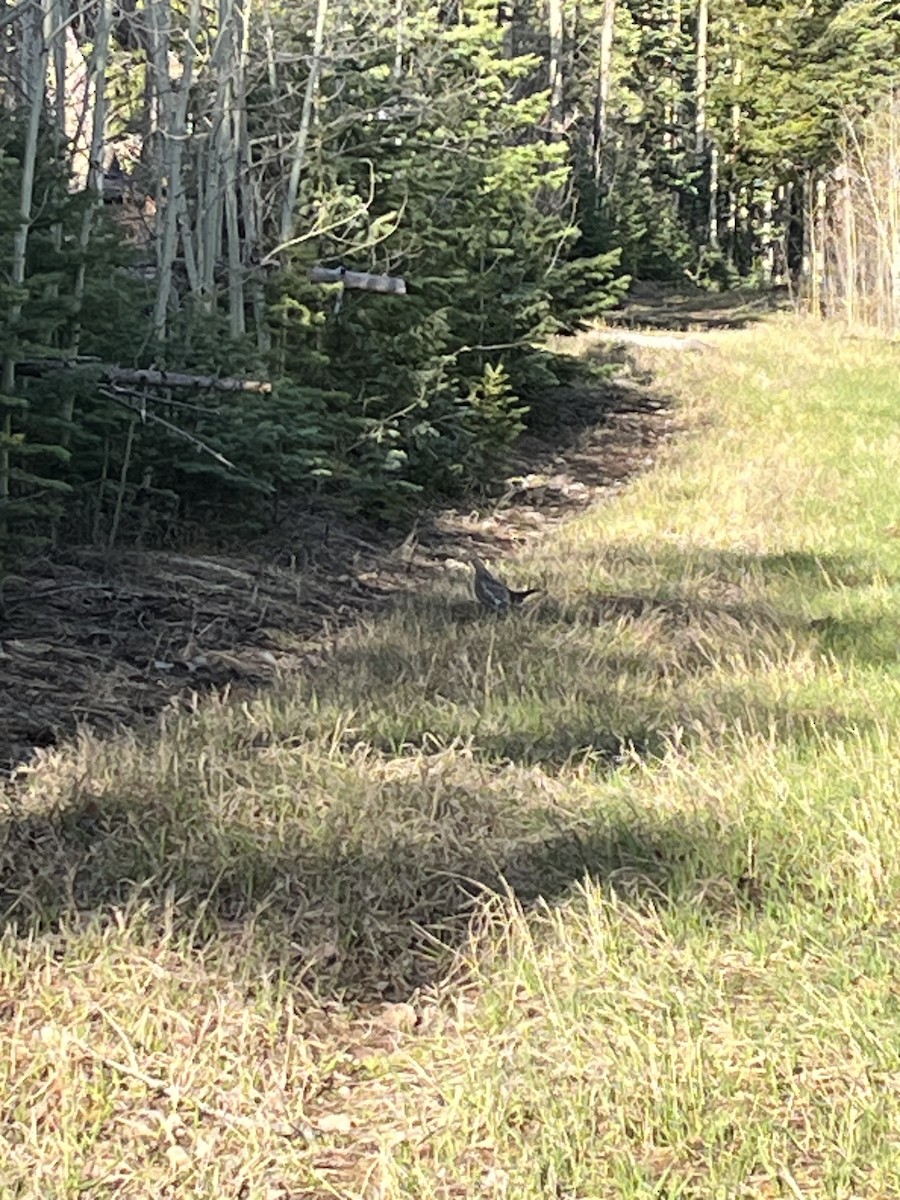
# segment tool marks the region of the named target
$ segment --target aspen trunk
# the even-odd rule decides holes
[[[715,248],[719,246],[720,237],[719,232],[719,207],[718,202],[719,180],[719,153],[718,148],[714,141],[710,141],[708,148],[709,173],[708,239],[710,246]]]
[[[87,179],[86,184],[89,201],[83,212],[78,238],[79,260],[73,286],[73,300],[74,316],[68,341],[68,353],[73,357],[79,354],[81,335],[81,317],[85,290],[87,257],[96,211],[102,204],[104,170],[103,165],[107,111],[106,79],[113,6],[113,0],[101,0],[95,31],[93,51],[91,55],[89,89],[93,91],[92,122]],[[75,394],[71,390],[66,393],[61,406],[62,429],[60,439],[62,446],[69,447],[75,410]]]
[[[53,119],[54,151],[57,162],[63,161],[66,145],[66,49],[67,17],[63,0],[54,0],[52,7],[52,42],[48,49],[53,78]],[[62,222],[55,222],[51,234],[54,247],[57,252],[61,249],[63,232]],[[47,285],[45,292],[48,299],[55,299],[59,293],[59,287],[55,281]]]
[[[843,237],[843,275],[844,315],[846,323],[852,327],[856,319],[855,304],[858,273],[857,265],[855,229],[855,216],[850,171],[846,163],[841,181]]]
[[[86,254],[89,244],[96,210],[102,203],[104,171],[105,128],[108,108],[106,82],[113,7],[112,0],[101,0],[98,15],[90,66],[91,77],[89,87],[93,94],[91,135],[86,186],[91,202],[84,212],[79,235],[80,260],[74,284],[75,318],[72,335],[69,341],[71,355],[78,355],[80,346],[80,314],[84,296],[86,272]]]
[[[168,315],[172,286],[172,269],[177,250],[178,218],[184,207],[183,150],[187,136],[187,113],[192,85],[196,45],[200,22],[200,0],[190,0],[188,37],[184,39],[181,74],[176,86],[169,76],[169,86],[174,92],[170,126],[164,133],[162,164],[166,185],[164,208],[160,216],[161,227],[159,240],[157,286],[153,319],[154,337],[162,343],[167,335]]]
[[[602,14],[599,53],[599,69],[596,83],[592,155],[594,180],[598,188],[607,186],[609,178],[610,158],[607,145],[608,135],[608,114],[611,90],[611,74],[616,0],[604,0]]]
[[[892,99],[888,117],[889,127],[888,133],[889,143],[887,182],[888,193],[886,206],[888,226],[890,290],[887,317],[888,332],[896,333],[900,327],[900,128],[900,101],[896,94]]]
[[[247,74],[250,62],[251,0],[246,0],[243,24],[240,56],[241,66],[238,91],[236,97],[236,140],[239,158],[239,192],[244,225],[242,242],[244,264],[258,262],[262,254],[263,209],[260,174],[254,162],[247,120]],[[259,266],[253,266],[246,281],[258,349],[265,355],[271,348],[271,339],[266,317],[265,293],[263,276]]]
[[[679,52],[682,19],[681,0],[674,0],[672,15],[670,61],[668,74],[665,85],[663,145],[670,152],[674,152],[679,144],[678,127],[678,98],[680,89],[678,76]]]
[[[49,44],[52,34],[53,0],[37,0],[24,11],[23,30],[22,81],[28,107],[28,120],[21,162],[21,178],[19,196],[19,223],[13,235],[8,278],[13,288],[13,297],[9,303],[7,319],[11,334],[0,375],[0,396],[15,396],[16,326],[22,315],[23,303],[18,296],[25,282],[27,244],[32,211],[36,162],[41,118],[45,100]],[[6,532],[6,520],[3,510],[10,495],[13,424],[13,406],[5,403],[0,431],[0,536]]]
[[[731,170],[728,192],[728,211],[727,218],[728,240],[728,253],[730,261],[735,265],[739,262],[738,243],[740,220],[741,191],[737,176],[737,166],[741,135],[742,113],[739,101],[735,100],[731,107],[731,145],[729,157]],[[743,62],[736,51],[732,59],[732,84],[737,92],[743,80]]]
[[[550,94],[550,105],[549,118],[551,139],[557,141],[562,138],[564,131],[564,82],[563,75],[564,29],[563,0],[549,0],[549,45],[548,78]]]
[[[155,183],[155,242],[157,254],[157,267],[160,268],[161,240],[160,235],[166,199],[165,161],[166,157],[166,136],[171,126],[170,114],[172,91],[169,69],[169,53],[172,12],[169,0],[148,0],[147,9],[149,37],[148,69],[147,74],[149,109],[149,156]]]
[[[707,56],[709,11],[708,0],[698,0],[696,40],[695,103],[695,154],[699,162],[704,158],[707,147],[708,60]]]
[[[305,162],[314,104],[316,98],[324,43],[325,26],[328,8],[328,0],[317,0],[316,20],[312,58],[309,67],[299,126],[291,153],[291,166],[288,183],[282,207],[280,227],[280,243],[287,243],[291,235],[294,211],[299,193],[300,182]]]
[[[224,78],[223,120],[220,128],[224,183],[224,202],[228,271],[228,299],[229,329],[231,336],[237,338],[245,333],[245,323],[242,246],[239,219],[238,162],[238,146],[240,120],[235,97],[240,94],[242,69],[241,52],[243,37],[244,13],[239,0],[227,0],[227,30],[230,49],[227,58],[231,65]]]

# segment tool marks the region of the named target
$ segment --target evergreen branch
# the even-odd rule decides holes
[[[143,392],[136,389],[118,386],[109,389],[123,396],[129,396],[138,400],[143,404],[148,401],[172,406],[203,415],[216,417],[221,416],[221,409],[213,408],[176,399],[170,396],[163,396],[150,392]]]
[[[118,404],[143,422],[148,420],[157,423],[209,455],[227,468],[239,474],[244,474],[232,462],[202,439],[154,413],[135,405],[112,389],[101,387],[98,392],[108,399]]]

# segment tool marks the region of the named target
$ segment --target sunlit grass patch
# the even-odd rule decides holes
[[[6,796],[0,839],[0,1006],[8,1050],[0,1067],[7,1153],[0,1156],[0,1191],[39,1196],[103,1195],[437,1197],[876,1197],[900,1194],[897,936],[900,929],[900,784],[900,553],[894,351],[781,317],[749,331],[717,336],[709,354],[647,356],[680,404],[685,432],[655,468],[624,491],[499,566],[515,585],[541,584],[544,594],[504,620],[477,610],[462,575],[405,600],[271,692],[168,711],[154,735],[90,738],[46,755]]]

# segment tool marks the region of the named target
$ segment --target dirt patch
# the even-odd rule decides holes
[[[523,439],[503,496],[484,513],[445,510],[422,519],[411,533],[377,531],[357,523],[306,514],[292,524],[290,535],[271,536],[240,554],[193,555],[164,552],[123,552],[111,559],[90,548],[32,560],[4,581],[0,638],[0,771],[7,772],[84,724],[100,732],[144,723],[169,704],[194,704],[196,696],[212,690],[251,691],[315,663],[344,628],[408,590],[433,588],[450,561],[472,548],[489,557],[500,556],[622,486],[630,477],[652,465],[658,443],[672,434],[676,424],[667,401],[643,386],[625,382],[604,388],[561,390],[555,397],[553,433]]]
[[[787,311],[794,305],[788,288],[783,286],[764,289],[733,290],[714,293],[685,285],[681,287],[646,282],[633,287],[622,309],[607,315],[607,325],[673,331],[707,331],[744,328],[777,311]]]

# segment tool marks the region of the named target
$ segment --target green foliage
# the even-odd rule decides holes
[[[0,285],[0,357],[6,365],[24,355],[41,356],[51,352],[71,311],[66,295],[61,223],[69,207],[66,192],[64,171],[45,143],[39,148],[35,176],[35,194],[41,197],[42,205],[29,224],[25,283],[19,287],[7,277]],[[58,476],[57,469],[68,461],[68,452],[59,441],[34,435],[34,420],[43,414],[35,408],[26,388],[9,373],[6,392],[0,395],[0,556],[8,556],[12,550],[32,542],[35,524],[60,514],[60,498],[70,490],[70,485]],[[22,228],[19,200],[25,127],[14,112],[0,116],[0,261],[12,262],[14,241]]]
[[[304,185],[300,211],[319,214],[320,223],[341,232],[319,238],[315,261],[340,262],[349,228],[358,248],[352,265],[405,275],[410,292],[404,300],[348,291],[336,313],[332,294],[315,293],[303,278],[309,245],[281,278],[271,311],[282,327],[282,365],[294,361],[301,371],[316,354],[325,377],[350,397],[359,432],[346,454],[353,476],[342,480],[344,497],[357,495],[366,508],[402,505],[412,497],[449,495],[482,484],[499,466],[526,419],[528,393],[555,380],[535,346],[545,334],[603,311],[622,292],[614,253],[593,255],[568,270],[565,261],[579,237],[569,212],[569,170],[564,147],[533,136],[546,109],[546,95],[521,89],[540,61],[532,55],[506,56],[495,22],[495,6],[481,5],[467,11],[468,23],[440,28],[426,12],[407,27],[401,102],[392,68],[396,36],[389,25],[378,38],[366,20],[367,52],[341,73],[341,111],[369,115],[342,125],[339,152],[323,154]],[[353,201],[373,185],[375,199],[364,212]]]
[[[41,147],[24,287],[0,282],[0,303],[19,318],[0,325],[0,349],[6,357],[45,356],[73,347],[111,363],[270,379],[272,393],[104,393],[89,371],[17,380],[0,402],[0,465],[8,495],[0,498],[21,535],[44,535],[64,519],[79,537],[156,537],[181,520],[260,526],[294,497],[321,497],[348,510],[389,516],[490,486],[521,429],[546,421],[545,393],[560,381],[561,362],[540,349],[547,334],[580,330],[621,301],[630,278],[690,279],[715,289],[762,277],[758,215],[778,187],[826,167],[843,111],[864,108],[888,77],[899,47],[893,0],[729,1],[710,12],[705,132],[698,128],[697,7],[628,0],[617,5],[602,147],[594,142],[602,0],[584,0],[565,27],[563,133],[548,126],[549,33],[538,5],[516,5],[508,22],[490,0],[439,6],[408,0],[400,27],[394,6],[329,11],[321,73],[303,158],[293,234],[282,247],[280,210],[313,52],[313,5],[275,5],[249,26],[238,204],[245,311],[234,320],[234,271],[214,222],[190,247],[182,232],[164,345],[152,343],[155,242],[143,248],[142,277],[120,230],[98,212],[84,265],[78,249],[86,196],[69,194],[65,151],[48,135]],[[125,142],[125,160],[159,197],[153,139],[136,153],[147,122],[145,55],[127,22],[118,28],[107,81],[114,104],[106,133]],[[199,31],[183,185],[217,212],[215,112],[227,101],[205,59],[227,49],[212,25]],[[0,252],[8,263],[17,218],[21,122],[14,112],[0,125]],[[335,264],[407,279],[404,297],[310,284],[311,264]],[[192,297],[190,280],[201,258],[216,267],[201,298]],[[173,48],[184,44],[186,9],[173,8]],[[797,187],[787,218],[798,232],[805,197]],[[723,216],[718,243],[710,232],[710,212]],[[85,267],[83,303],[71,284]]]

